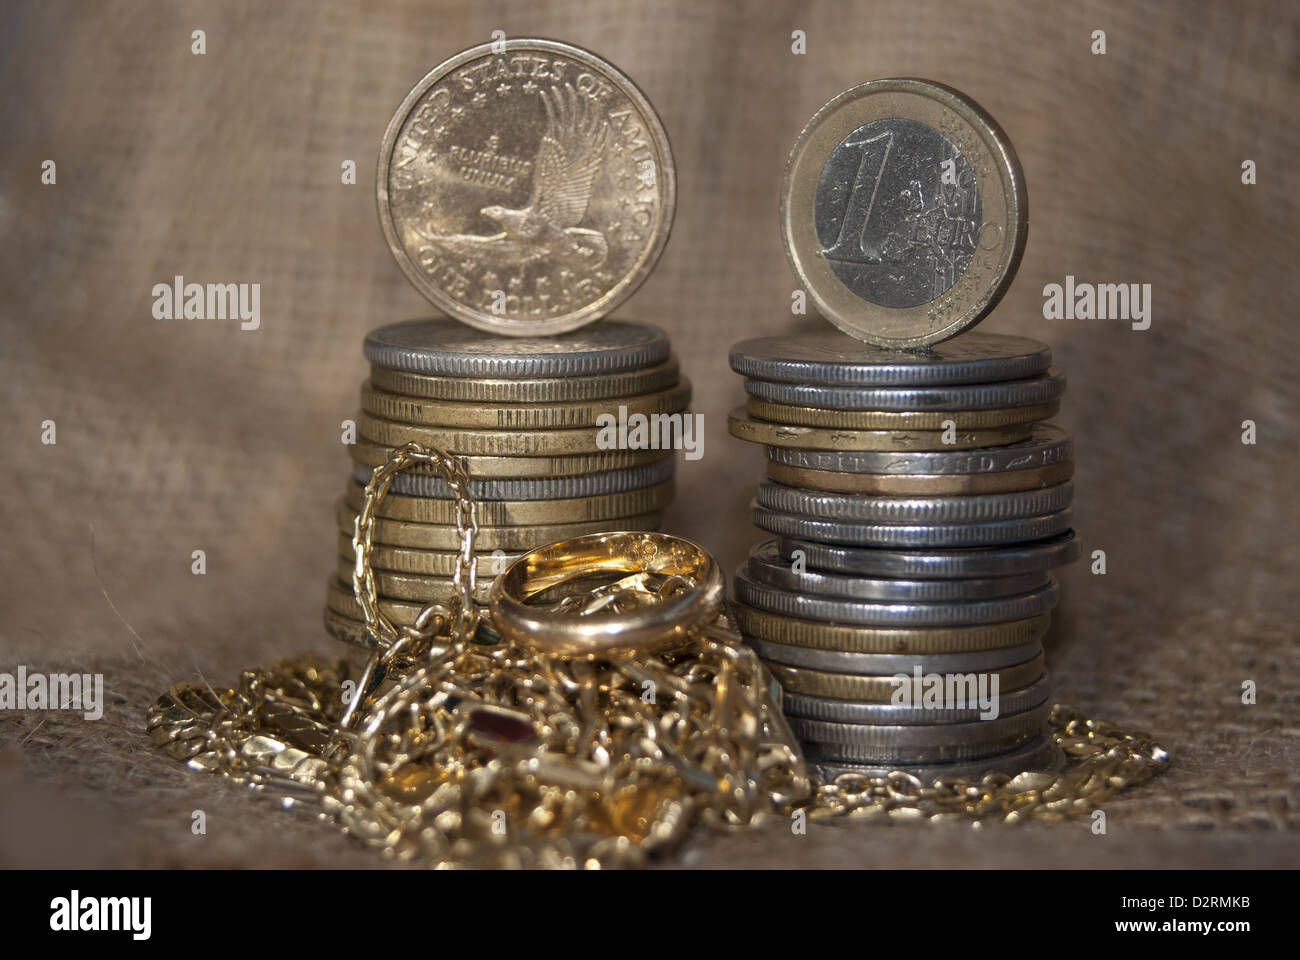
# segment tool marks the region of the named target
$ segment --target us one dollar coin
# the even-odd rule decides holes
[[[860,84],[838,95],[818,111],[801,132],[789,156],[783,184],[780,216],[786,251],[794,271],[818,311],[834,325],[859,340],[884,347],[915,348],[943,341],[978,323],[1000,300],[1016,272],[1027,237],[1027,199],[1021,167],[1006,134],[981,107],[960,92],[938,83],[916,79],[883,79]]]
[[[595,54],[568,44],[543,39],[509,39],[469,48],[437,66],[413,87],[397,109],[384,136],[377,169],[378,212],[388,245],[408,279],[439,308],[473,327],[507,335],[546,335],[570,331],[610,312],[636,289],[654,267],[667,241],[675,204],[675,171],[667,136],[649,101],[625,75]]]

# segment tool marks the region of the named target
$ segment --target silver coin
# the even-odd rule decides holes
[[[923,497],[840,494],[806,490],[763,479],[756,487],[756,502],[769,509],[810,517],[852,522],[892,524],[965,524],[1018,519],[1056,512],[1069,507],[1073,497],[1073,485],[1069,481],[1047,488],[999,494]]]
[[[673,476],[677,462],[670,457],[665,459],[641,466],[573,476],[532,479],[469,479],[469,493],[474,499],[512,501],[570,499],[626,492],[658,484]],[[392,477],[391,492],[403,495],[452,500],[455,496],[444,480],[434,476],[409,473],[398,473]],[[363,465],[354,464],[353,478],[362,485],[369,483],[373,470]]]
[[[784,693],[783,710],[786,716],[849,723],[903,725],[924,725],[973,722],[981,719],[984,711],[976,704],[947,708],[927,708],[915,706],[897,706],[892,704],[848,701],[796,693]],[[1014,691],[999,691],[998,702],[999,713],[1014,714],[1041,704],[1049,697],[1051,690],[1050,680],[1046,672],[1039,681]]]
[[[1051,354],[1049,346],[1029,338],[975,332],[915,352],[874,348],[836,330],[822,330],[791,337],[770,337],[747,340],[732,346],[729,357],[732,369],[744,376],[760,380],[822,385],[898,386],[903,387],[984,383],[1028,378],[1042,373],[1050,367]]]
[[[365,358],[375,366],[415,373],[455,377],[534,378],[598,375],[657,365],[668,359],[671,345],[663,331],[649,325],[604,319],[578,330],[544,337],[513,337],[488,334],[449,319],[422,319],[394,323],[372,331],[364,341]]]
[[[773,510],[752,501],[750,518],[757,527],[784,538],[819,541],[850,546],[912,549],[923,548],[953,548],[1004,545],[1053,537],[1070,528],[1072,515],[1069,509],[1035,517],[989,522],[958,524],[877,524],[844,522],[806,517]]]
[[[941,581],[948,578],[995,578],[1037,573],[1073,562],[1081,555],[1082,548],[1075,533],[1071,530],[1049,539],[1025,544],[968,549],[907,551],[880,549],[857,549],[808,540],[782,538],[779,544],[781,557],[789,563],[797,550],[802,552],[807,567],[858,576]]]
[[[793,733],[809,751],[829,760],[876,763],[936,763],[965,761],[1011,749],[1030,740],[1037,740],[1045,731],[1051,705],[1045,702],[1021,713],[971,723],[930,726],[908,725],[890,726],[862,724],[848,724],[788,717],[787,721]]]
[[[841,776],[884,778],[891,772],[900,769],[928,784],[938,779],[962,778],[977,781],[987,774],[1005,774],[1013,777],[1025,771],[1056,772],[1064,768],[1066,761],[1064,754],[1049,734],[1045,733],[1009,750],[965,761],[936,764],[882,764],[878,762],[858,762],[829,760],[806,750],[806,758],[811,772],[829,783]]]
[[[1026,440],[1003,446],[961,450],[924,452],[862,451],[824,451],[768,446],[765,450],[770,461],[797,468],[847,473],[902,475],[955,475],[999,473],[1050,466],[1070,460],[1073,452],[1071,439],[1062,429],[1051,425],[1036,424]]]
[[[773,403],[832,410],[911,412],[916,411],[968,411],[1036,405],[1055,401],[1065,393],[1066,377],[1053,369],[1037,377],[984,384],[910,388],[821,386],[801,383],[775,382],[746,378],[743,386],[749,396]]]
[[[806,669],[832,673],[844,673],[862,676],[879,676],[912,675],[918,667],[922,674],[964,674],[997,670],[1030,660],[1042,652],[1041,640],[1009,647],[972,653],[927,655],[867,654],[802,647],[772,642],[751,637],[746,640],[766,661]]]
[[[809,568],[806,552],[802,560],[805,569],[796,572],[792,567],[793,559],[784,558],[776,540],[767,540],[755,546],[750,553],[746,571],[756,581],[800,593],[870,601],[899,602],[937,602],[987,599],[1027,593],[1044,587],[1049,579],[1045,569],[1016,575],[985,578],[923,579],[875,578],[822,573]]]
[[[1041,590],[1012,597],[978,601],[939,603],[875,603],[804,595],[757,582],[750,578],[742,568],[737,574],[734,583],[736,597],[740,602],[757,609],[789,617],[848,625],[891,627],[968,626],[1006,622],[1030,618],[1054,609],[1060,591],[1054,581]]]

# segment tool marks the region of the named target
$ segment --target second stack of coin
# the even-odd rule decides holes
[[[673,494],[674,454],[657,443],[664,431],[644,429],[635,444],[637,422],[684,412],[692,390],[680,374],[663,331],[648,325],[606,319],[570,333],[534,339],[485,334],[450,320],[417,320],[384,326],[367,336],[364,348],[372,374],[362,386],[356,443],[349,447],[355,466],[337,510],[339,560],[327,586],[326,627],[337,639],[367,647],[362,613],[352,593],[353,529],[372,470],[387,460],[392,449],[412,441],[456,456],[469,476],[469,493],[477,502],[477,595],[483,601],[493,581],[517,556],[553,541],[608,530],[655,530]],[[398,473],[378,510],[371,559],[381,610],[398,626],[412,623],[426,603],[449,600],[460,539],[455,523],[456,502],[446,482],[424,469]]]
[[[918,353],[871,348],[834,330],[810,336],[743,341],[731,350],[731,366],[746,378],[747,404],[730,415],[732,434],[767,446],[767,472],[751,508],[754,523],[777,537],[757,545],[736,577],[737,625],[770,666],[784,689],[784,708],[811,761],[828,774],[906,769],[929,775],[957,775],[1043,766],[1053,754],[1045,729],[1049,693],[1041,643],[1058,595],[1050,570],[1077,557],[1079,548],[1070,525],[1072,449],[1065,432],[1040,422],[1056,414],[1065,385],[1045,345],[1025,338],[971,333]]]

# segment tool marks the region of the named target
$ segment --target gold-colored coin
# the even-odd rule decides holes
[[[660,461],[674,456],[671,450],[610,450],[597,453],[559,456],[461,456],[456,458],[469,477],[477,479],[530,479],[581,475],[639,466]],[[353,461],[371,467],[382,465],[388,460],[392,448],[361,439],[346,447]],[[437,475],[433,468],[417,464],[406,472],[419,475]]]
[[[616,309],[649,274],[666,244],[675,206],[675,171],[667,137],[654,110],[631,81],[603,58],[569,44],[539,39],[505,39],[467,49],[434,68],[406,95],[385,132],[377,172],[379,218],[389,246],[407,278],[437,306],[468,325],[497,334],[535,336],[571,331]]]
[[[351,584],[351,569],[345,580],[331,574],[327,588],[326,609],[349,619],[364,622],[364,614],[360,605],[356,601]],[[426,604],[393,599],[380,599],[379,604],[380,611],[397,627],[413,625]]]
[[[609,521],[663,509],[673,500],[675,482],[671,479],[655,485],[621,493],[570,499],[514,501],[478,501],[477,514],[480,525],[499,527],[545,525]],[[455,525],[456,500],[397,495],[389,493],[379,506],[376,515],[383,518],[417,523]],[[364,488],[353,481],[347,486],[346,503],[358,512],[364,502]]]
[[[530,379],[499,379],[424,375],[372,365],[370,380],[375,388],[402,395],[441,401],[457,401],[474,403],[551,404],[634,396],[664,390],[679,382],[679,366],[674,358],[657,366],[608,374]]]
[[[1034,424],[1021,424],[995,428],[955,431],[952,443],[944,443],[945,431],[859,430],[820,428],[770,423],[749,418],[744,407],[736,407],[728,416],[729,432],[740,439],[772,446],[819,450],[848,451],[945,451],[1006,445],[1026,439],[1033,429]]]
[[[798,468],[768,460],[767,475],[777,482],[791,486],[822,491],[871,495],[923,496],[936,495],[973,495],[1030,490],[1054,486],[1069,480],[1075,468],[1072,460],[1042,467],[997,473],[941,475],[865,474]]]
[[[453,576],[459,561],[459,553],[404,549],[373,543],[370,558],[373,568],[397,572],[446,577]],[[476,553],[475,567],[477,577],[489,579],[502,573],[519,554],[508,554],[500,551],[498,556],[491,553]],[[354,555],[351,535],[340,532],[337,540],[339,555],[348,558],[350,563]]]
[[[372,569],[377,596],[381,598],[426,603],[450,601],[458,595],[451,578]],[[474,597],[477,602],[486,603],[494,577],[489,577],[482,580],[476,579]],[[354,567],[354,559],[350,555],[338,557],[337,572],[340,578],[351,577]]]
[[[1051,614],[1047,613],[1028,619],[1003,623],[970,627],[934,628],[875,628],[840,625],[781,616],[736,603],[733,607],[736,624],[742,635],[791,646],[865,654],[907,654],[924,655],[978,652],[1016,646],[1042,639],[1050,626]]]
[[[890,702],[899,688],[895,676],[867,676],[835,673],[787,666],[769,662],[768,667],[786,692],[865,702]],[[1004,694],[1035,682],[1043,675],[1044,657],[1041,653],[1030,660],[1003,669],[980,671],[991,676],[996,675],[999,689]]]
[[[454,455],[499,456],[546,456],[576,454],[592,454],[603,452],[599,440],[601,434],[596,428],[545,430],[480,430],[412,425],[379,418],[361,411],[357,418],[358,433],[361,437],[383,446],[396,447],[411,442],[432,446]]]
[[[594,428],[601,416],[623,417],[678,413],[687,409],[691,396],[691,384],[683,378],[677,385],[654,393],[593,401],[579,401],[552,405],[524,404],[497,404],[478,406],[463,402],[444,402],[400,395],[376,389],[367,381],[361,387],[361,407],[365,412],[390,421],[413,425],[510,430],[545,430]]]
[[[662,510],[611,520],[553,525],[517,526],[480,526],[474,543],[479,551],[499,550],[518,552],[528,551],[555,541],[614,529],[632,531],[657,530],[662,521]],[[436,551],[453,551],[460,548],[461,537],[455,526],[408,522],[376,518],[372,543],[391,546]],[[343,498],[337,504],[336,517],[339,531],[352,536],[357,512]]]
[[[1048,419],[1059,412],[1059,401],[1008,408],[946,412],[936,411],[913,411],[905,412],[842,410],[787,405],[751,398],[746,403],[747,413],[755,419],[784,424],[826,428],[840,428],[856,430],[943,430],[946,422],[951,420],[957,430],[983,429],[1032,423]]]

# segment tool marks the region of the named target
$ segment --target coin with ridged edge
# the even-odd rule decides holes
[[[544,39],[512,38],[468,48],[435,67],[404,97],[385,132],[375,175],[379,218],[388,246],[408,280],[438,307],[470,326],[511,335],[544,336],[563,333],[614,311],[650,274],[667,241],[675,206],[675,169],[667,136],[653,108],[629,78],[599,56],[570,44]]]
[[[921,351],[891,350],[870,347],[838,331],[822,329],[794,336],[757,338],[736,343],[730,350],[729,359],[732,369],[743,376],[761,380],[828,386],[850,385],[888,387],[911,387],[973,384],[1022,379],[1038,375],[1050,368],[1051,352],[1047,345],[1025,337],[977,332]]]
[[[690,382],[683,379],[675,386],[650,394],[596,401],[579,401],[562,404],[494,404],[478,406],[463,402],[444,402],[400,395],[376,389],[367,381],[361,387],[361,409],[370,414],[391,421],[417,425],[496,429],[566,429],[595,427],[602,416],[624,417],[679,413],[685,410],[691,399]]]
[[[1019,265],[1028,230],[1027,200],[1021,167],[1005,133],[979,105],[955,89],[932,81],[906,78],[868,81],[843,92],[822,107],[805,126],[790,153],[783,181],[780,218],[786,253],[803,289],[822,316],[854,338],[882,346],[914,348],[945,341],[979,322],[1000,301]]]
[[[476,479],[529,479],[574,476],[626,469],[661,462],[674,456],[672,450],[605,450],[597,453],[541,456],[513,456],[463,455],[454,457],[470,477]],[[346,447],[353,461],[367,467],[381,466],[389,459],[392,448],[360,439]],[[422,463],[415,465],[401,475],[436,475],[435,468]]]
[[[484,501],[475,505],[479,525],[496,527],[549,525],[609,521],[663,509],[674,499],[674,481],[670,479],[654,486],[618,493],[561,500]],[[453,500],[390,494],[377,507],[375,515],[383,518],[417,523],[455,525],[458,501]],[[346,501],[351,508],[359,511],[364,501],[364,489],[354,482],[348,486]]]
[[[987,600],[934,603],[870,602],[800,594],[755,581],[742,568],[733,581],[737,601],[759,609],[787,616],[842,624],[891,627],[959,626],[996,623],[1029,618],[1052,610],[1058,601],[1059,591],[1054,581],[1041,590],[1015,596]]]
[[[800,693],[849,701],[887,703],[893,702],[898,689],[898,681],[894,675],[859,675],[812,670],[773,663],[767,665],[785,693]],[[1043,656],[1040,654],[1029,661],[988,672],[990,688],[996,675],[1000,694],[1020,689],[1039,681],[1044,675]]]
[[[777,423],[823,428],[858,430],[942,430],[950,425],[957,429],[984,429],[1037,422],[1051,418],[1059,412],[1059,401],[1029,406],[968,411],[886,411],[832,410],[772,403],[750,397],[746,404],[746,411],[752,418]]]
[[[368,361],[377,366],[419,374],[490,379],[572,377],[610,374],[661,364],[670,358],[670,345],[663,331],[653,326],[626,321],[602,320],[581,330],[550,336],[512,337],[498,336],[474,330],[449,319],[420,319],[396,322],[369,332],[362,347]]]
[[[985,651],[920,657],[910,655],[874,654],[828,650],[818,650],[754,639],[748,641],[766,662],[836,673],[846,673],[860,675],[905,675],[912,677],[918,669],[923,676],[934,674],[965,674],[998,669],[1023,662],[1042,652],[1041,641],[1034,641],[1018,646]]]
[[[787,716],[846,723],[902,725],[938,725],[973,722],[981,719],[986,712],[976,701],[961,701],[961,706],[928,707],[919,705],[909,706],[875,703],[862,703],[798,694],[788,694],[783,697],[783,710]],[[1043,678],[1031,685],[1012,692],[998,692],[998,712],[1015,714],[1042,704],[1049,698],[1051,685],[1048,673],[1044,672]]]
[[[343,580],[332,574],[328,580],[326,605],[328,610],[352,620],[364,621],[364,614],[360,605],[356,600],[350,576]],[[379,610],[395,625],[400,626],[413,625],[424,608],[424,604],[392,599],[381,599],[379,603]]]
[[[1008,576],[1047,570],[1073,562],[1081,555],[1082,547],[1074,531],[1069,530],[1051,538],[1019,544],[960,549],[895,550],[874,548],[860,549],[803,539],[783,538],[779,541],[780,555],[788,561],[798,552],[810,568],[858,576],[927,579],[993,577]]]
[[[1073,498],[1073,484],[1067,483],[1044,489],[974,496],[928,497],[881,497],[802,490],[763,479],[756,487],[756,503],[769,509],[809,517],[847,522],[890,524],[973,524],[1025,518],[1059,511],[1069,507]]]
[[[987,599],[1027,593],[1047,586],[1048,575],[1045,570],[995,578],[922,579],[870,578],[859,575],[828,574],[806,569],[806,555],[797,562],[801,569],[793,569],[792,562],[782,557],[775,539],[757,544],[751,551],[744,570],[754,580],[797,593],[880,602],[927,603]]]
[[[454,575],[460,560],[459,553],[448,551],[435,551],[407,549],[372,543],[370,562],[375,569],[397,572],[450,577]],[[497,551],[498,556],[491,553],[475,553],[476,576],[487,581],[502,573],[519,555]],[[351,535],[340,532],[337,537],[338,554],[353,563],[354,552]]]
[[[530,479],[469,479],[468,491],[476,501],[510,500],[543,500],[566,499],[620,493],[656,485],[674,477],[675,461],[670,458],[638,467],[572,476],[541,477]],[[393,475],[390,489],[394,494],[443,499],[455,499],[451,489],[441,477],[407,472]],[[371,471],[362,465],[355,465],[352,479],[363,485],[369,482]]]
[[[528,526],[496,526],[480,525],[475,542],[476,549],[483,551],[501,550],[517,552],[528,551],[555,541],[596,533],[604,533],[612,530],[641,531],[657,530],[662,522],[662,510],[645,514],[591,522]],[[462,538],[455,526],[400,521],[379,518],[374,521],[373,542],[398,547],[438,551],[460,550]],[[352,536],[357,513],[343,498],[339,500],[336,510],[338,531]]]
[[[450,601],[459,594],[451,578],[382,570],[372,568],[377,595],[382,598],[429,603]],[[474,601],[486,604],[493,578],[475,582]],[[353,559],[349,556],[338,558],[337,573],[340,578],[351,576],[353,569]]]
[[[828,759],[862,762],[911,763],[959,762],[1010,749],[1029,740],[1037,740],[1045,731],[1051,704],[1043,703],[1019,714],[1001,715],[993,719],[941,726],[850,724],[791,717],[787,719],[793,733],[811,750]]]
[[[1050,627],[1051,615],[1047,613],[1017,621],[962,627],[933,627],[911,628],[869,627],[827,623],[770,613],[736,602],[733,609],[737,627],[746,638],[755,637],[785,644],[824,650],[842,650],[851,652],[909,654],[916,655],[969,652],[1012,646],[1042,639]]]
[[[955,431],[952,435],[940,430],[851,430],[835,428],[818,428],[766,422],[751,418],[743,406],[731,410],[728,419],[728,430],[734,436],[745,441],[768,445],[818,450],[921,451],[958,450],[1009,444],[1022,440],[1029,436],[1033,424],[1020,424],[994,428]]]
[[[947,782],[955,778],[978,781],[988,774],[1003,774],[1014,777],[1027,771],[1058,772],[1066,766],[1066,757],[1051,735],[1045,733],[1009,750],[964,761],[934,764],[909,764],[870,762],[859,763],[829,760],[805,749],[805,755],[810,771],[830,784],[842,777],[851,778],[850,783],[860,783],[863,777],[873,778],[884,777],[895,770],[901,769],[926,784],[939,780]]]
[[[1071,461],[1038,468],[985,474],[929,475],[919,474],[873,474],[810,470],[792,467],[770,460],[765,467],[768,477],[782,485],[826,492],[881,496],[914,496],[977,495],[1032,490],[1058,485],[1072,479],[1075,464]]]
[[[977,384],[928,387],[912,387],[824,386],[800,383],[778,382],[749,378],[744,379],[744,389],[750,397],[774,403],[831,410],[892,411],[970,411],[1042,404],[1061,399],[1065,391],[1067,378],[1053,368],[1045,374],[1023,379]]]
[[[1071,528],[1072,516],[1071,509],[1034,517],[975,523],[919,524],[887,524],[855,523],[813,518],[773,510],[751,501],[751,520],[757,527],[784,538],[816,541],[847,546],[908,549],[981,547],[998,546],[1053,537]]]
[[[671,360],[653,367],[595,376],[518,379],[496,379],[424,375],[372,366],[370,379],[376,388],[403,395],[442,401],[525,404],[538,403],[561,403],[637,395],[665,389],[677,383],[680,375],[678,362]]]
[[[362,412],[356,418],[358,435],[374,443],[395,448],[412,441],[455,455],[501,456],[551,456],[575,454],[592,454],[603,452],[600,432],[594,427],[558,430],[498,430],[419,426],[381,419]]]
[[[931,450],[913,450],[891,449],[853,451],[833,448],[822,450],[798,449],[790,445],[768,446],[766,452],[769,460],[792,467],[848,473],[917,475],[955,475],[996,473],[1038,468],[1072,460],[1073,448],[1069,436],[1058,427],[1047,424],[1035,424],[1024,439],[1006,445],[983,449],[954,449],[950,447]]]

